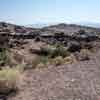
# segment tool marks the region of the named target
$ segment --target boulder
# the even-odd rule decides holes
[[[80,51],[81,47],[81,44],[75,41],[71,41],[70,43],[69,41],[67,48],[69,52],[73,52]]]
[[[41,37],[37,36],[36,36],[35,40],[36,42],[40,42],[41,41]]]

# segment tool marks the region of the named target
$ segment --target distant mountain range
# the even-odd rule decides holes
[[[36,24],[32,24],[26,25],[26,26],[34,28],[42,28],[47,26],[59,24],[60,23],[34,23]],[[92,27],[99,28],[100,28],[100,23],[92,22],[75,22],[77,23],[73,23],[79,25]]]
[[[55,23],[41,24],[43,23],[39,24],[36,24],[24,26],[21,26],[17,25],[4,22],[0,22],[0,32],[6,32],[19,34],[18,33],[26,34],[41,33],[39,34],[43,33],[50,34],[48,33],[52,34],[56,32],[64,32],[66,34],[75,33],[73,32],[78,32],[80,30],[84,30],[88,32],[95,32],[100,33],[100,28],[98,28],[100,25],[98,24],[91,24],[91,26],[88,22],[86,25],[86,23],[84,24],[80,23],[82,24],[76,23],[78,24],[71,24],[61,23],[59,24]],[[93,26],[95,27],[90,27]]]
[[[39,28],[48,27],[46,26],[55,25],[59,23],[39,23],[41,22],[37,23],[26,25],[26,27]]]
[[[64,32],[65,34],[69,34],[77,32],[80,30],[85,30],[85,31],[90,33],[93,32],[100,33],[100,28],[97,28],[83,25],[74,24],[70,24],[60,23],[62,24],[53,25],[45,27],[41,29],[43,32],[44,34],[44,32],[47,33],[52,33],[52,34],[56,32]]]
[[[100,28],[100,23],[94,22],[80,22],[79,25],[90,26],[91,27]]]
[[[4,32],[15,33],[27,33],[32,32],[37,29],[33,28],[22,26],[9,23],[4,22],[0,22],[0,32]]]

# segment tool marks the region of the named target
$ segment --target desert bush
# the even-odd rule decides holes
[[[58,56],[62,56],[63,58],[71,54],[65,49],[67,48],[62,47],[64,46],[58,45],[57,44],[56,49],[54,49],[51,53],[51,57],[54,58]]]
[[[38,67],[42,66],[43,67],[51,64],[60,65],[64,63],[64,58],[70,55],[70,54],[66,49],[65,47],[64,49],[64,47],[60,45],[52,46],[49,45],[45,47],[41,47],[40,52],[41,52],[39,56],[38,54],[38,58],[37,56],[35,60],[34,59],[32,64],[33,68],[37,68],[35,67],[40,66]]]
[[[1,48],[0,49],[0,64],[1,66],[6,64],[8,62],[7,49]]]
[[[52,64],[56,65],[56,66],[64,64],[64,61],[62,57],[60,56],[58,57],[57,57],[52,60]]]
[[[36,59],[34,60],[32,66],[33,64],[33,68],[44,68],[49,66],[50,65],[56,65],[56,66],[64,64],[69,64],[73,63],[73,58],[69,56],[64,58],[62,56],[58,56],[54,58],[51,58],[47,56],[39,56],[38,59]]]
[[[96,52],[96,48],[93,48],[89,49],[90,53],[95,53]]]
[[[70,55],[69,57],[65,57],[64,60],[65,65],[66,64],[70,64],[73,63],[73,59]]]
[[[50,60],[48,56],[39,56],[35,57],[35,58],[32,63],[32,68],[36,68],[38,66],[46,66],[46,65]]]
[[[37,66],[37,68],[45,68],[46,66],[46,65],[40,62]]]
[[[81,51],[74,54],[77,60],[79,61],[83,61],[90,60],[90,51],[87,49],[81,49]]]
[[[12,91],[16,91],[17,89],[17,82],[19,81],[18,78],[20,74],[20,73],[17,69],[5,68],[1,70],[0,71],[0,93],[3,94],[7,94],[11,92]]]
[[[34,60],[33,58],[32,64],[32,68],[36,68],[37,66],[40,62],[39,58],[40,60],[40,56],[36,56]]]
[[[52,48],[48,47],[41,47],[40,52],[41,55],[43,56],[47,56],[51,54],[52,50]]]
[[[67,48],[65,48],[61,45],[55,45],[57,46],[52,47],[54,46],[50,46],[43,48],[41,48],[41,54],[45,56],[49,56],[50,58],[54,58],[58,56],[66,57],[67,56],[71,54],[65,49]]]
[[[47,64],[50,59],[48,58],[50,57],[42,56],[41,56],[39,60],[40,60],[41,63],[46,64]]]

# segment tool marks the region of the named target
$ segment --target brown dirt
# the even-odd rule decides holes
[[[91,60],[90,61],[86,61],[72,64],[69,64],[61,66],[56,67],[54,66],[50,66],[47,68],[41,69],[29,70],[25,71],[23,77],[22,82],[20,85],[20,89],[16,96],[10,97],[9,96],[8,100],[100,100],[100,62],[99,64],[100,58],[100,52],[97,52],[95,55],[91,56]]]

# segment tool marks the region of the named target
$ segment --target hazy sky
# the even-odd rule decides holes
[[[100,22],[100,0],[0,0],[0,21],[5,21],[14,23],[19,24],[29,24],[41,22],[60,22],[78,22],[82,21],[95,22]]]

